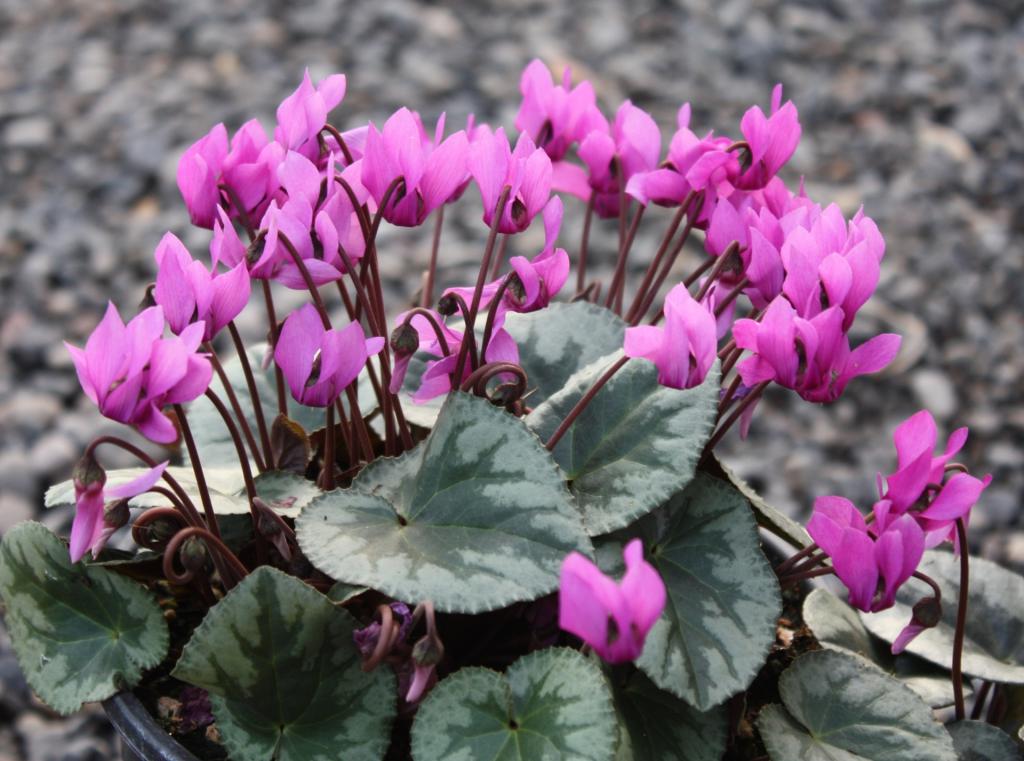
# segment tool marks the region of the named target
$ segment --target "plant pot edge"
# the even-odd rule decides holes
[[[123,691],[103,701],[102,705],[109,720],[119,735],[122,761],[201,761],[183,747],[155,721],[138,698],[131,691]]]

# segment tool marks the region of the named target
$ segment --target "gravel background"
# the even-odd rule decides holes
[[[800,110],[805,136],[787,176],[804,175],[816,201],[836,200],[850,214],[862,203],[889,241],[881,285],[862,322],[865,328],[893,327],[906,337],[895,371],[855,382],[839,404],[813,407],[784,392],[770,395],[745,446],[731,442],[731,461],[775,502],[799,515],[817,494],[840,493],[866,504],[871,499],[875,472],[892,467],[891,429],[904,417],[927,405],[945,430],[969,424],[972,437],[962,460],[996,478],[973,517],[977,544],[987,555],[1024,569],[1024,531],[1018,510],[1024,482],[1024,263],[1020,237],[1024,223],[1024,7],[1017,0],[769,3],[756,0],[637,2],[465,2],[424,6],[401,0],[337,3],[315,0],[293,10],[284,2],[0,0],[0,530],[38,514],[43,486],[64,477],[88,440],[107,426],[80,393],[61,338],[80,343],[97,322],[108,297],[130,311],[153,274],[152,251],[164,230],[173,229],[202,250],[204,235],[191,232],[173,180],[177,157],[217,120],[233,128],[254,114],[270,125],[276,104],[294,88],[307,64],[316,78],[338,70],[349,75],[349,95],[331,121],[349,127],[407,104],[431,119],[444,108],[455,125],[469,112],[511,125],[518,103],[518,73],[532,56],[591,77],[609,109],[626,96],[653,112],[669,135],[679,102],[693,101],[695,127],[737,134],[739,117],[752,102],[766,105],[771,85],[781,80]],[[73,761],[111,758],[109,729],[95,709],[61,721],[30,698],[0,630],[0,760]],[[480,250],[482,235],[471,203],[449,230],[443,255],[453,275]],[[427,251],[404,235],[392,235],[383,267],[397,298]],[[653,240],[638,241],[637,262],[651,255]],[[565,244],[575,240],[578,216],[567,221]],[[67,521],[67,513],[45,516],[54,528]],[[477,235],[470,243],[457,240],[458,227]],[[647,220],[650,236],[666,223]]]

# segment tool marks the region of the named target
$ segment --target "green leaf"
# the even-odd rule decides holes
[[[996,727],[981,721],[965,720],[950,724],[947,728],[952,738],[958,761],[1020,761],[1022,756],[1018,745],[1011,737]]]
[[[187,406],[188,421],[204,466],[237,464],[238,458],[232,439],[218,411],[211,401],[203,395]],[[269,348],[267,344],[261,343],[248,347],[247,353],[268,431],[278,413],[275,372],[273,362],[264,370],[261,364]],[[232,353],[228,358],[222,361],[225,372],[234,390],[254,436],[259,440],[255,412],[241,363],[236,353]],[[286,390],[289,418],[310,434],[326,425],[324,409],[304,406],[297,403]],[[215,374],[211,387],[229,409],[230,405],[222,383]],[[364,404],[363,414],[370,412],[371,405]]]
[[[971,557],[969,597],[963,659],[963,673],[999,683],[1024,684],[1024,578],[987,560]],[[942,590],[943,617],[939,625],[922,633],[908,644],[907,651],[948,669],[951,665],[959,589],[960,561],[947,551],[928,551],[918,569],[933,578]],[[911,618],[913,604],[925,594],[919,585],[905,584],[898,593],[896,605],[888,610],[862,616],[865,625],[874,634],[889,642],[893,641]]]
[[[606,679],[595,662],[570,649],[556,648],[537,651],[518,659],[504,675],[484,668],[463,668],[440,682],[421,704],[412,729],[412,757],[417,761],[612,761],[617,729]]]
[[[892,655],[889,646],[870,634],[854,609],[827,590],[819,588],[811,591],[804,601],[802,611],[804,621],[820,644],[827,648],[848,652],[865,657],[884,671],[901,680],[933,708],[945,707],[953,704],[954,700],[951,681],[947,672],[919,658],[905,653],[897,656]],[[969,692],[969,685],[964,688]]]
[[[439,611],[473,613],[496,609],[517,601],[534,599],[556,589],[562,559],[572,550],[593,554],[579,516],[552,458],[520,420],[476,397],[459,393],[451,396],[427,441],[396,459],[380,459],[360,473],[350,489],[328,492],[308,505],[297,520],[297,536],[304,553],[315,566],[336,580],[377,589],[393,597],[411,601],[431,599]]]
[[[41,524],[26,521],[11,529],[0,544],[0,591],[6,607],[6,621],[17,658],[31,686],[45,702],[63,715],[76,711],[86,702],[103,700],[117,692],[138,683],[143,671],[159,664],[168,650],[168,630],[160,609],[152,595],[140,585],[102,567],[70,563],[67,547]]]
[[[699,712],[678,698],[658,688],[641,672],[635,669],[622,680],[616,673],[611,679],[616,710],[619,717],[621,731],[616,761],[719,761],[725,751],[727,735],[727,713],[723,706],[704,712]]]
[[[714,476],[729,482],[739,490],[746,498],[754,512],[757,523],[761,528],[771,533],[798,549],[803,549],[811,544],[810,536],[800,524],[778,509],[769,504],[743,479],[719,459],[717,455],[713,455],[708,470]]]
[[[690,482],[715,420],[719,391],[718,364],[701,386],[684,391],[659,385],[655,365],[642,360],[628,361],[595,396],[555,447],[554,457],[570,481],[591,535],[600,535],[629,525],[632,521],[651,511]],[[533,410],[526,421],[546,442],[580,399],[620,356],[616,354],[599,360],[573,376],[565,387]]]
[[[257,494],[283,516],[296,517],[304,505],[321,493],[314,483],[295,474],[283,471],[268,471],[254,477]],[[250,509],[243,474],[236,460],[234,466],[204,467],[204,473],[214,512],[219,515],[250,514]],[[200,492],[192,467],[171,466],[165,471],[175,478],[196,505],[197,510],[202,511]],[[73,482],[69,480],[50,487],[46,493],[44,505],[48,508],[75,503]],[[148,471],[148,467],[107,470],[107,486],[111,487],[127,483]],[[169,500],[157,494],[146,493],[130,499],[130,507],[141,508],[167,505]]]
[[[757,720],[757,726],[772,761],[853,761],[860,759],[872,761],[956,761],[951,739],[942,726],[933,720],[930,709],[911,690],[882,672],[863,658],[832,650],[804,653],[779,678],[779,692],[785,707],[776,704],[765,706]]]
[[[332,585],[327,594],[328,599],[337,604],[342,604],[347,602],[367,591],[368,587],[347,584],[343,582],[337,582]]]
[[[667,597],[666,609],[649,634],[638,666],[661,688],[671,692],[700,710],[707,710],[747,687],[761,668],[775,639],[776,623],[782,609],[778,581],[760,549],[756,527],[745,498],[730,485],[700,472],[687,489],[623,534],[642,536],[650,560],[666,583]]]
[[[569,303],[554,303],[542,310],[523,314],[511,313],[506,318],[505,328],[516,341],[519,348],[520,362],[528,377],[528,388],[536,389],[530,397],[530,406],[536,406],[563,388],[573,374],[600,358],[622,348],[627,324],[610,310],[587,302],[580,301]]]
[[[355,619],[300,580],[264,565],[252,573],[211,609],[186,646],[172,675],[207,690],[222,739],[232,758],[250,761],[334,761],[340,757],[354,761],[379,761],[387,749],[396,708],[396,685],[391,669],[381,668],[365,674],[352,637]]]

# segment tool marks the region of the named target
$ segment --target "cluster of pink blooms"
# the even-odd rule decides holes
[[[979,479],[965,472],[957,472],[946,480],[946,466],[967,440],[967,428],[961,428],[950,434],[943,453],[934,455],[937,438],[936,424],[930,412],[920,411],[902,423],[893,434],[897,455],[897,470],[886,476],[878,475],[879,500],[872,507],[870,525],[852,502],[840,496],[819,497],[815,502],[813,516],[806,527],[812,538],[833,561],[835,573],[848,588],[850,605],[867,612],[875,612],[893,606],[898,588],[915,573],[925,550],[949,540],[960,551],[956,526],[958,519],[967,523],[971,509],[991,480],[991,475]],[[913,635],[922,631],[917,627],[899,638],[893,652],[902,650]]]
[[[561,292],[570,274],[570,256],[558,243],[565,195],[582,198],[601,219],[624,216],[631,204],[677,207],[703,232],[711,270],[696,299],[682,283],[671,289],[663,302],[663,321],[627,329],[624,354],[654,363],[662,385],[682,389],[702,384],[730,331],[736,352],[750,352],[737,366],[741,384],[736,398],[770,380],[814,402],[834,401],[853,377],[885,368],[899,350],[899,336],[879,335],[852,349],[848,336],[857,312],[875,289],[885,245],[876,225],[860,211],[848,221],[834,204],[823,208],[775,176],[795,151],[802,133],[795,106],[775,87],[768,115],[756,105],[742,117],[739,139],[692,132],[688,103],[679,110],[677,128],[665,152],[653,117],[627,100],[610,121],[600,110],[590,83],[572,85],[569,71],[557,85],[545,65],[535,60],[523,71],[517,138],[470,118],[464,129],[447,134],[443,114],[431,133],[417,114],[402,107],[383,123],[339,132],[326,119],[345,97],[346,79],[335,74],[314,85],[307,72],[300,86],[280,104],[272,136],[254,119],[231,135],[221,123],[186,151],[176,179],[194,225],[211,230],[209,266],[195,259],[170,232],[156,248],[157,276],[151,306],[125,325],[112,305],[84,349],[70,348],[83,388],[105,416],[130,424],[157,443],[174,443],[179,432],[164,410],[205,393],[212,374],[210,358],[200,351],[248,304],[253,279],[301,290],[351,278],[358,289],[374,256],[377,224],[418,227],[475,184],[491,234],[518,235],[540,215],[546,236],[543,249],[534,256],[511,256],[505,274],[481,287],[449,287],[435,309],[417,308],[396,317],[392,343],[365,332],[359,318],[337,329],[310,303],[285,318],[272,354],[296,402],[330,408],[376,355],[389,373],[391,394],[401,391],[410,359],[418,352],[429,357],[413,401],[423,402],[457,388],[484,362],[518,363],[519,350],[505,326],[506,314],[542,310]],[[923,548],[949,536],[951,515],[963,515],[985,482],[954,475],[922,510],[915,508],[952,453],[925,461],[926,425],[917,421],[896,435],[901,468],[888,479],[871,527],[841,498],[820,499],[811,530],[851,589],[851,601],[863,609],[883,608],[916,565]],[[664,604],[664,587],[636,542],[626,548],[627,577],[618,586],[580,556],[570,556],[563,570],[562,623],[611,661],[635,658]],[[94,484],[80,493],[73,556],[101,546],[97,515],[104,489]],[[463,362],[465,329],[447,324],[448,317],[462,323],[469,305],[487,313],[485,343],[472,361]],[[384,319],[383,308],[370,302],[362,316],[375,334]],[[745,294],[753,308],[744,318],[734,320],[735,293]],[[115,497],[152,486],[154,470],[144,480],[106,495]],[[963,443],[959,431],[951,440],[952,452]]]

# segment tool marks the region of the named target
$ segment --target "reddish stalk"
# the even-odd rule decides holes
[[[444,218],[444,212],[445,206],[442,204],[435,213],[435,221],[429,265],[426,274],[426,280],[423,289],[421,304],[424,307],[429,307],[433,302],[433,294],[438,256]]]
[[[270,350],[273,356],[278,340],[279,328],[269,280],[262,280],[262,285],[266,309],[270,326],[270,331],[269,335],[271,343]],[[283,372],[279,366],[274,362],[277,401],[279,414],[287,416],[287,400]]]
[[[625,320],[632,325],[637,310],[645,298],[647,291],[651,284],[670,245],[671,241],[681,224],[689,203],[693,196],[692,190],[684,200],[675,214],[661,241],[653,259],[646,272],[642,281],[626,314]]]
[[[217,536],[220,536],[219,527],[213,508],[208,486],[195,442],[190,429],[184,409],[179,403],[173,406],[194,472],[209,530]]]
[[[750,393],[746,396],[729,417],[716,431],[708,443],[705,448],[705,452],[711,452],[724,436],[740,417],[751,405],[755,404],[762,394],[765,388],[769,385],[770,381],[764,381],[753,388]]]
[[[581,240],[579,254],[576,289],[577,293],[582,292],[584,288],[590,230],[593,216],[596,196],[592,191],[587,203],[581,236]]]
[[[606,300],[605,306],[613,309],[620,314],[622,310],[622,292],[624,288],[626,264],[635,237],[646,208],[645,206],[639,206],[620,247],[615,269]]]
[[[219,378],[227,396],[233,412],[241,428],[250,451],[259,471],[263,472],[267,470],[260,451],[233,387],[216,354],[214,348],[210,343],[206,343],[205,347],[208,353],[213,368]]]
[[[552,452],[564,435],[587,406],[612,377],[629,361],[629,357],[623,356],[611,366],[605,372],[573,407],[562,422],[549,439],[545,447]]]
[[[954,694],[956,717],[958,721],[964,719],[966,715],[963,690],[962,662],[968,601],[969,575],[969,550],[967,539],[966,527],[962,518],[958,518],[956,524],[960,555],[960,584],[955,633],[954,638],[951,675]]]
[[[235,324],[232,320],[227,325],[233,344],[238,355],[252,403],[258,429],[264,453],[264,460],[268,467],[272,465],[273,455],[265,416],[261,399],[256,386],[253,371],[243,342]]]

